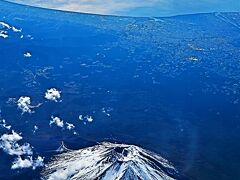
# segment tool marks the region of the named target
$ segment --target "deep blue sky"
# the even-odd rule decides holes
[[[8,0],[10,1],[25,4],[42,7],[49,8],[72,11],[93,13],[100,14],[122,15],[129,16],[169,16],[173,15],[194,13],[211,12],[240,11],[240,0]]]

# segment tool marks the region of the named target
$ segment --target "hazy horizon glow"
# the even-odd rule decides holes
[[[36,0],[8,0],[11,2],[28,5],[53,9],[77,12],[81,12],[99,14],[133,16],[169,16],[174,15],[195,13],[218,12],[225,12],[240,11],[240,0],[201,0],[197,1],[189,0],[144,0],[146,1],[138,0],[91,0]]]

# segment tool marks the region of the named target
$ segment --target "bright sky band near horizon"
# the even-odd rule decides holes
[[[240,0],[177,0],[8,0],[8,1],[17,3],[46,8],[77,12],[91,13],[96,14],[112,15],[135,16],[169,16],[187,14],[201,13],[216,12],[240,12]]]

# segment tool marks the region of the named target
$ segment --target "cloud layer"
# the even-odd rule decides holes
[[[57,0],[53,1],[53,0],[48,1],[42,0],[30,0],[32,1],[26,0],[10,0],[10,1],[18,3],[32,5],[40,7],[45,7],[55,9],[66,10],[70,11],[85,12],[91,13],[106,14],[113,14],[119,11],[123,11],[128,10],[134,8],[153,7],[157,3],[159,3],[159,0],[147,0],[143,1],[139,0],[133,0],[129,1],[123,0],[100,0],[102,1],[96,0]]]
[[[18,3],[31,5],[41,7],[63,10],[79,12],[93,13],[98,14],[126,15],[135,16],[160,16],[181,14],[196,13],[202,12],[231,11],[240,11],[240,3],[236,0],[201,0],[197,1],[189,0],[136,0],[78,0],[47,0],[49,1],[41,0],[9,0],[9,1]]]

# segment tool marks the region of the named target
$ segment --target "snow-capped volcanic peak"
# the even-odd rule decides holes
[[[165,159],[158,155],[154,153],[136,146],[132,145],[118,144],[106,143],[102,143],[91,147],[83,149],[71,151],[66,152],[56,156],[46,167],[42,173],[44,179],[54,180],[61,179],[90,179],[113,180],[134,179],[138,179],[159,180],[164,179],[170,180],[175,179],[179,176],[177,170]]]

